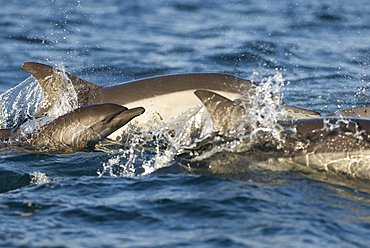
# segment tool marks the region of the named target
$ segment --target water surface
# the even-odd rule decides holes
[[[28,60],[65,68],[71,73],[99,85],[108,86],[135,79],[178,73],[201,72],[215,72],[226,73],[260,82],[281,73],[284,84],[281,89],[283,100],[288,104],[317,111],[326,114],[342,109],[369,105],[370,15],[370,5],[365,0],[343,1],[273,1],[267,0],[233,1],[71,1],[10,1],[4,0],[0,12],[0,93],[4,92],[27,79],[30,75],[19,67]],[[145,162],[160,163],[152,149],[139,153],[109,144],[110,151],[82,152],[66,155],[31,153],[4,149],[0,155],[0,214],[2,221],[0,228],[0,244],[5,247],[283,247],[367,247],[370,241],[370,192],[369,181],[324,173],[309,173],[281,168],[260,170],[250,174],[234,175],[150,174],[142,173]],[[115,171],[99,176],[109,164],[117,166]]]

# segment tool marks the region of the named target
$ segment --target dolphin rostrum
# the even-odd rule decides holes
[[[95,104],[79,108],[60,117],[42,127],[41,130],[27,137],[22,138],[25,142],[33,148],[41,151],[48,150],[77,151],[89,146],[92,146],[104,139],[112,133],[126,124],[134,118],[145,112],[144,108],[140,107],[129,109],[120,105],[112,103],[104,103],[102,104]],[[0,130],[0,138],[3,140],[7,140],[11,141],[13,137],[19,136],[20,128],[19,127],[15,129],[6,129]]]

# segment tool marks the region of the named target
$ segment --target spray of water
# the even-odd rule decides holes
[[[205,136],[212,130],[211,121],[204,107],[201,104],[185,112],[174,118],[168,123],[164,123],[158,120],[154,125],[152,122],[152,127],[157,127],[157,130],[140,130],[133,124],[129,124],[125,136],[125,143],[129,148],[120,154],[115,156],[107,162],[103,164],[103,170],[98,172],[99,176],[107,175],[112,176],[133,176],[150,174],[157,169],[165,166],[174,159],[175,156],[183,150],[194,145],[197,140],[201,139]]]
[[[131,176],[147,174],[166,166],[173,161],[175,157],[185,151],[195,149],[201,143],[208,139],[212,132],[212,121],[205,108],[200,103],[198,106],[187,111],[174,118],[168,123],[160,123],[158,130],[151,130],[150,133],[134,132],[130,130],[131,135],[126,144],[130,147],[127,151],[115,156],[107,162],[103,164],[103,171],[98,172],[99,176],[105,175],[126,176]],[[273,138],[280,141],[281,131],[276,121],[287,117],[287,113],[283,107],[281,89],[284,84],[284,79],[279,71],[273,76],[265,79],[252,91],[243,93],[248,103],[244,106],[248,115],[234,118],[241,118],[240,126],[226,134],[228,138],[227,142],[210,141],[217,144],[210,149],[196,154],[194,160],[201,160],[209,157],[221,151],[236,152],[242,151],[249,147],[253,137],[264,131],[272,134]],[[151,141],[151,149],[155,155],[147,156],[148,151],[144,144],[147,144],[149,138]]]
[[[36,172],[31,172],[30,175],[31,179],[30,183],[33,184],[37,184],[35,185],[49,183],[54,181],[46,176],[46,174],[38,171],[34,171]]]
[[[0,95],[0,108],[2,112],[0,116],[0,128],[10,128],[24,121],[28,116],[32,116],[41,105],[43,97],[41,87],[33,77],[30,77],[25,80],[16,86],[12,88]]]
[[[284,86],[285,82],[281,72],[277,71],[275,75],[270,77],[264,78],[261,83],[257,87],[246,93],[246,97],[250,100],[250,106],[248,109],[245,123],[251,126],[253,131],[251,135],[253,136],[256,133],[260,131],[270,131],[276,139],[280,139],[280,130],[278,129],[276,124],[279,120],[283,120],[287,118],[287,112],[283,106],[282,98],[283,98],[281,91]]]
[[[64,79],[65,84],[57,86],[62,88],[59,91],[59,96],[58,94],[57,100],[54,105],[52,105],[50,109],[47,113],[46,115],[54,119],[65,114],[70,112],[75,109],[78,108],[78,99],[77,94],[71,81],[66,74],[64,70],[64,68],[59,68],[59,70],[54,72],[60,74]]]

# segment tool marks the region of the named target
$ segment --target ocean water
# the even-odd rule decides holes
[[[155,147],[143,148],[143,142],[138,139],[125,144],[103,142],[96,150],[69,154],[52,154],[22,151],[2,146],[0,152],[0,247],[368,247],[370,243],[370,189],[368,180],[332,173],[293,168],[286,164],[275,164],[251,170],[232,171],[249,161],[230,150],[225,157],[210,156],[201,161],[207,164],[222,162],[229,172],[220,174],[204,173],[182,174],[176,170],[155,172],[157,168],[179,165],[185,161],[177,158],[172,149],[163,154]],[[81,1],[3,0],[0,9],[0,91],[2,98],[2,127],[13,124],[21,114],[34,111],[40,100],[40,90],[27,72],[21,69],[21,63],[33,61],[64,68],[70,73],[101,86],[109,86],[140,78],[178,73],[209,72],[227,73],[261,83],[271,82],[275,91],[286,104],[313,110],[325,114],[347,108],[369,106],[370,22],[370,5],[366,0],[343,1],[274,1],[270,0],[228,1],[121,1],[117,0]]]

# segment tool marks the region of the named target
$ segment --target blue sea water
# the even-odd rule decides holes
[[[308,1],[237,0],[223,1],[184,1],[148,0],[122,1],[118,0],[80,1],[3,0],[0,9],[0,92],[2,93],[24,81],[30,75],[19,66],[24,62],[33,61],[66,68],[68,72],[99,85],[108,86],[135,79],[176,73],[211,72],[227,73],[259,82],[280,72],[285,82],[282,88],[283,99],[287,104],[317,111],[324,114],[347,108],[369,106],[370,22],[370,4],[366,0]],[[5,247],[368,247],[370,243],[370,192],[369,181],[330,174],[268,169],[245,175],[197,175],[173,173],[134,175],[127,173],[109,173],[99,176],[106,166],[117,162],[123,167],[131,158],[131,151],[110,147],[110,151],[80,152],[66,155],[5,151],[0,152],[0,246]],[[153,151],[146,151],[131,164],[137,167],[153,156]]]

